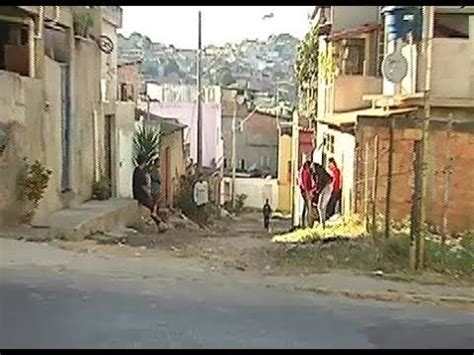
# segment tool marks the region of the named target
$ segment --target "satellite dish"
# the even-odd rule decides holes
[[[404,57],[400,52],[395,52],[386,56],[382,64],[382,72],[385,78],[391,82],[396,84],[400,83],[407,74],[408,70],[408,65],[407,61]]]

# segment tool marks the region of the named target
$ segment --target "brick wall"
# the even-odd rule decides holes
[[[140,85],[139,64],[137,63],[126,63],[118,66],[117,71],[118,95],[119,100],[127,101],[130,96],[135,103],[137,100],[140,89]],[[122,87],[123,83],[127,85],[125,94],[126,98],[122,98]]]
[[[449,205],[447,210],[448,228],[451,232],[457,232],[474,229],[474,130],[467,130],[454,126],[450,137],[450,156],[452,169],[450,174],[449,193]],[[374,161],[374,137],[378,134],[379,142],[379,176],[377,180],[377,190],[376,208],[378,213],[385,214],[390,140],[390,130],[387,124],[376,123],[371,125],[368,120],[358,124],[356,135],[357,142],[356,179],[356,210],[360,213],[364,213],[365,187],[365,171],[368,170],[369,179],[373,177]],[[419,129],[407,127],[395,127],[394,132],[391,209],[391,218],[400,221],[410,215],[413,190],[413,157],[414,141],[421,138],[421,133]],[[445,174],[447,164],[446,153],[448,131],[445,123],[431,128],[430,148],[428,170],[428,193],[427,197],[428,209],[427,218],[430,224],[434,225],[441,229],[443,224],[444,196],[446,187]],[[367,165],[365,159],[365,151],[367,142],[369,146]],[[369,198],[373,187],[371,180],[368,185]]]

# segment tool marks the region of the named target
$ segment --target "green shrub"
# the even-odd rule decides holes
[[[194,221],[197,221],[197,207],[194,201],[193,195],[194,191],[194,186],[198,179],[198,175],[194,174],[192,170],[188,170],[185,175],[181,176],[180,181],[179,188],[176,197],[176,206],[189,218]],[[213,206],[209,203],[204,210],[204,219],[206,222],[213,211]],[[209,177],[204,175],[204,180],[208,181]],[[209,184],[209,188],[211,191],[211,184]]]
[[[102,176],[99,180],[93,183],[93,198],[99,200],[106,200],[110,198],[111,196],[111,184],[110,180],[106,177]]]
[[[18,184],[19,186],[19,198],[25,205],[23,214],[21,218],[21,223],[30,223],[39,205],[39,201],[43,198],[45,190],[47,189],[51,173],[53,172],[43,166],[39,161],[36,161],[30,165],[25,158],[25,172],[20,176]]]

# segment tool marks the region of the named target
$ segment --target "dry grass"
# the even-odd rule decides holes
[[[289,233],[275,236],[272,240],[273,242],[282,243],[309,243],[326,239],[331,238],[355,239],[363,237],[365,233],[365,226],[359,217],[355,215],[341,222],[333,224],[328,224],[324,230],[320,225],[313,228],[302,229]]]
[[[322,230],[318,228],[303,230],[275,237],[273,241],[282,245],[274,255],[273,262],[278,269],[297,273],[301,270],[311,273],[316,272],[326,272],[332,269],[349,269],[364,272],[372,272],[380,270],[387,274],[403,275],[405,279],[414,280],[414,276],[409,269],[409,259],[410,237],[404,233],[395,233],[388,239],[381,237],[375,239],[364,237],[364,227],[356,217],[345,223]],[[428,238],[425,243],[425,271],[448,281],[457,280],[469,283],[474,283],[474,245],[469,237],[461,241],[461,247],[454,247],[450,245],[443,245]],[[292,246],[286,246],[287,242]],[[416,278],[422,276],[418,274]]]

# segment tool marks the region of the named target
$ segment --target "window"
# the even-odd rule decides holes
[[[328,134],[327,134],[325,142],[326,144],[325,143],[326,152],[329,153],[334,154],[335,148],[335,139],[334,135]]]
[[[240,166],[241,170],[245,171],[245,160],[243,159],[241,159],[241,163]]]
[[[19,24],[1,21],[0,22],[0,70],[4,70],[17,73],[23,76],[30,76],[29,59],[28,39],[27,32],[27,27]]]
[[[469,16],[466,14],[435,14],[434,36],[438,38],[469,38]]]
[[[365,47],[365,39],[350,39],[346,41],[346,45],[343,51],[343,70],[344,74],[349,75],[364,75]]]

